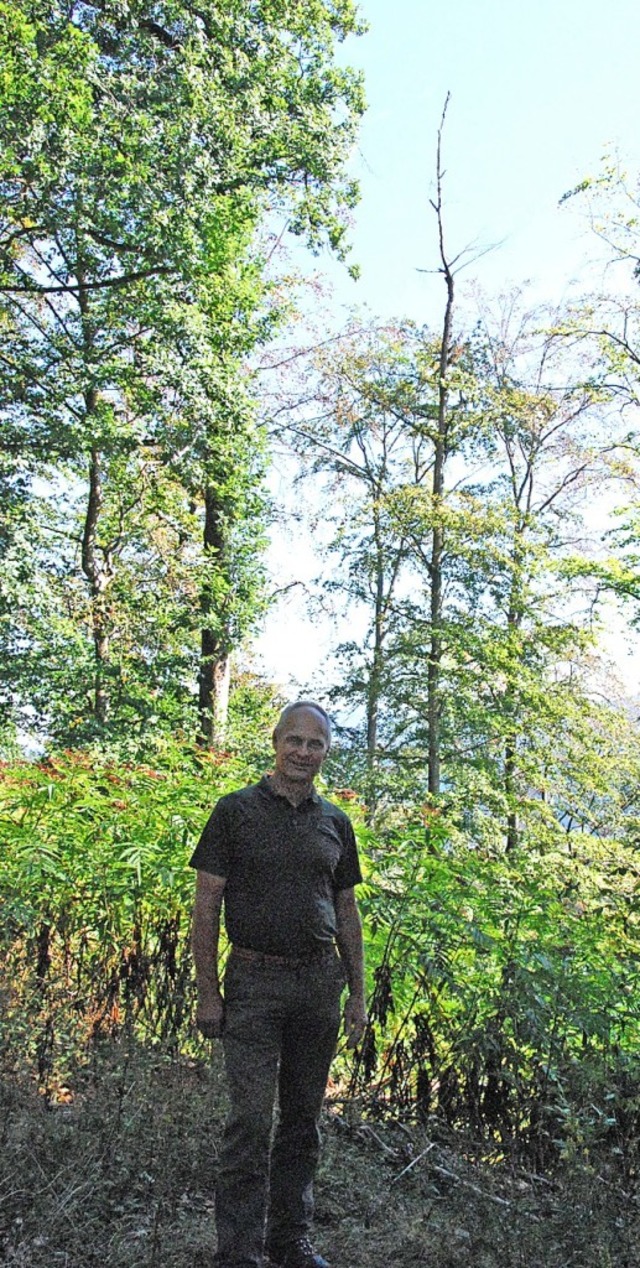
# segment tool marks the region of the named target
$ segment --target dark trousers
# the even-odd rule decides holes
[[[225,1014],[223,1044],[231,1106],[222,1143],[216,1201],[218,1251],[214,1262],[220,1268],[261,1268],[265,1243],[277,1246],[308,1233],[313,1211],[313,1178],[319,1155],[318,1121],[338,1032],[344,973],[339,959],[333,954],[297,969],[244,961],[232,951],[224,978]],[[280,1109],[272,1146],[272,1131],[276,1095]]]

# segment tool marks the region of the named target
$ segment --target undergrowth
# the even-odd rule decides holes
[[[5,1064],[0,1097],[0,1261],[12,1268],[90,1268],[209,1268],[214,1250],[213,1201],[218,1146],[226,1105],[219,1047],[188,1059],[143,1046],[124,1034],[117,1040],[102,1040],[54,1101],[42,1096],[28,1070]],[[325,1116],[323,1157],[317,1184],[316,1241],[337,1268],[426,1268],[615,1268],[635,1268],[640,1230],[638,1195],[634,1184],[623,1186],[611,1171],[610,1158],[575,1153],[552,1177],[539,1175],[496,1155],[490,1160],[474,1140],[451,1132],[441,1120],[371,1122],[333,1085]]]
[[[637,1261],[640,1118],[637,987],[640,946],[640,874],[633,844],[585,837],[534,841],[505,855],[455,837],[455,825],[433,810],[375,832],[366,825],[351,789],[341,790],[357,829],[366,879],[359,893],[365,924],[371,1026],[355,1059],[340,1054],[326,1120],[326,1145],[318,1189],[318,1241],[336,1267],[528,1268],[631,1268]],[[187,858],[215,798],[256,775],[227,755],[182,755],[159,770],[122,765],[85,753],[65,753],[41,763],[19,762],[0,770],[1,946],[0,1256],[13,1268],[208,1268],[213,1252],[213,1195],[225,1096],[218,1049],[210,1055],[193,1031],[194,984],[188,934],[194,885]]]

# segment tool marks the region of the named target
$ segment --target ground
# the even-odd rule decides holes
[[[218,1143],[225,1110],[224,1082],[217,1050],[190,1058],[146,1049],[122,1036],[94,1052],[88,1062],[46,1096],[15,1062],[3,1071],[0,1130],[0,1262],[17,1268],[208,1268],[214,1243],[213,1196]],[[336,1268],[575,1268],[637,1268],[640,1233],[639,1199],[632,1181],[589,1158],[586,1148],[560,1161],[553,1174],[540,1175],[496,1149],[451,1133],[440,1123],[368,1118],[334,1086],[324,1118],[324,1152],[317,1185],[316,1243]]]

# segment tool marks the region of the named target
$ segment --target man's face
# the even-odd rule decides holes
[[[329,747],[326,727],[321,716],[312,709],[300,708],[291,713],[283,724],[274,742],[275,758],[275,769],[278,774],[290,781],[311,782],[320,769]]]

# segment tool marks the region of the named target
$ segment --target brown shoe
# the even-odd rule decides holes
[[[319,1253],[315,1252],[308,1238],[304,1237],[288,1242],[284,1245],[269,1248],[269,1261],[273,1268],[330,1268],[329,1264]]]

